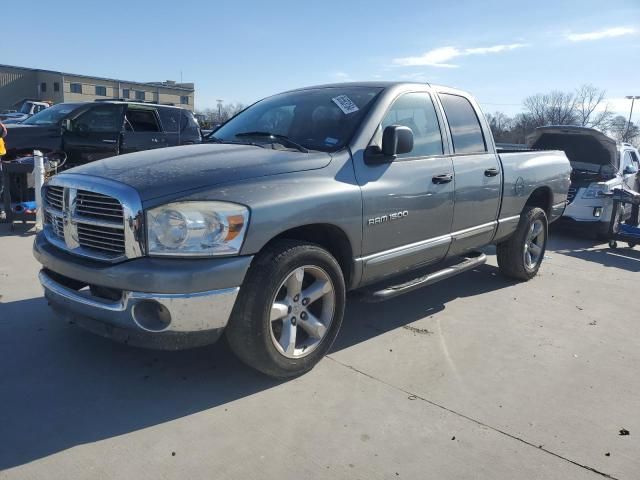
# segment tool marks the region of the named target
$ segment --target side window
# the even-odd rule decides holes
[[[440,98],[445,112],[452,136],[454,152],[459,154],[480,153],[487,151],[486,144],[479,120],[473,107],[469,101],[465,98],[457,95],[447,94],[440,94]]]
[[[192,112],[182,109],[181,110],[181,131],[186,132],[188,131],[193,132],[199,132],[200,128],[197,120]]]
[[[73,129],[80,132],[86,132],[107,133],[120,132],[122,127],[122,107],[115,105],[106,105],[92,108],[75,119],[73,123]]]
[[[443,154],[442,138],[436,113],[430,94],[426,93],[412,93],[404,94],[395,101],[385,116],[377,132],[377,144],[381,145],[381,138],[384,128],[391,125],[399,125],[408,127],[413,131],[414,139],[414,147],[412,151],[398,156],[399,158],[410,157],[417,157]]]
[[[153,110],[135,109],[129,109],[126,114],[126,121],[125,121],[127,130],[135,132],[159,132],[160,130],[155,114]]]
[[[638,158],[638,157],[634,151],[630,151],[629,153],[631,157],[633,163],[638,167],[640,167],[640,161]]]
[[[165,132],[173,133],[178,132],[178,127],[180,120],[180,110],[171,108],[159,108],[158,111],[163,128]]]

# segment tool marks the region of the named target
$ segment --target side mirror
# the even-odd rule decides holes
[[[71,119],[64,119],[62,122],[62,129],[65,131],[72,131],[72,123]]]
[[[638,172],[638,167],[634,165],[627,165],[624,170],[623,173],[623,174],[628,175],[633,174],[637,174]]]
[[[397,155],[412,152],[414,144],[414,139],[412,130],[406,126],[394,125],[384,128],[382,139],[382,151],[383,155],[392,157]]]

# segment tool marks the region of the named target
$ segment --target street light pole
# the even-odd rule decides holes
[[[222,99],[218,99],[217,101],[218,107],[218,123],[222,123],[221,111],[222,107],[223,100]]]
[[[640,99],[640,96],[627,96],[624,98],[632,100],[629,117],[627,126],[623,140],[627,140],[627,136],[629,132],[630,128],[633,111],[634,105],[634,103],[636,99]]]

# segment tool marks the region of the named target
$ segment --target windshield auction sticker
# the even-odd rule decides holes
[[[359,110],[355,103],[346,95],[341,95],[336,97],[332,98],[332,100],[342,111],[346,115],[353,113]]]

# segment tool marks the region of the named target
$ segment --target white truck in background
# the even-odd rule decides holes
[[[640,178],[640,155],[637,149],[628,143],[619,143],[596,129],[574,126],[548,126],[539,128],[527,138],[527,143],[530,148],[540,150],[564,150],[572,166],[571,183],[568,194],[568,203],[561,220],[578,226],[586,227],[603,239],[608,233],[612,210],[612,201],[604,195],[616,188],[622,187],[637,191]]]

